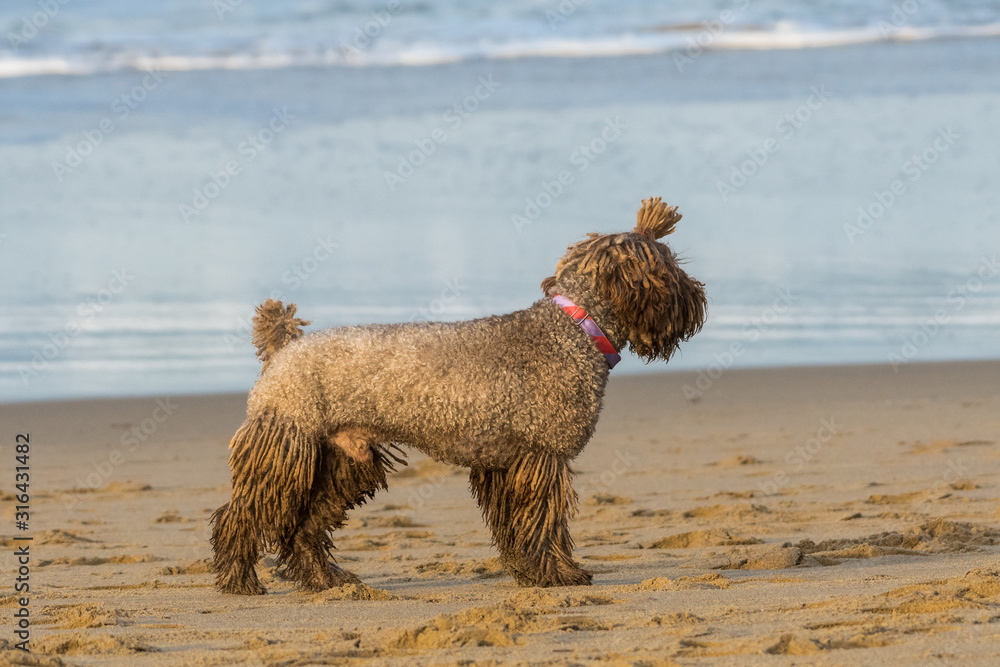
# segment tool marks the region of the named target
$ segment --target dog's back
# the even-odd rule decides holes
[[[433,457],[460,465],[485,464],[502,468],[528,448],[571,457],[589,438],[599,410],[607,373],[605,361],[566,316],[545,299],[525,311],[462,322],[354,326],[323,330],[289,341],[272,359],[251,394],[247,414],[277,413],[320,435],[348,426],[369,428],[378,441],[411,445]]]

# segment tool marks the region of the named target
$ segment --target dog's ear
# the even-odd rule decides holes
[[[553,289],[557,280],[556,276],[550,276],[544,279],[543,279],[540,286],[545,296],[555,296],[549,291]]]
[[[649,361],[659,358],[667,360],[682,341],[687,340],[701,329],[705,319],[706,301],[703,284],[687,275],[667,246],[648,242],[639,244],[609,248],[608,259],[594,274],[595,284],[603,300],[611,306],[620,324],[625,328],[631,349],[636,355]]]
[[[632,234],[592,236],[576,268],[580,271],[591,275],[602,299],[611,306],[619,322],[624,329],[631,348],[636,355],[649,361],[669,358],[681,342],[688,339],[700,330],[705,320],[707,305],[703,284],[688,276],[671,250],[656,240],[672,233],[681,216],[674,207],[670,207],[657,197],[644,200],[637,216],[637,224]]]
[[[663,281],[668,285],[664,297],[666,305],[662,313],[661,330],[666,332],[666,339],[661,341],[657,356],[668,359],[681,342],[689,339],[701,330],[707,315],[707,300],[704,288],[704,284],[688,275],[680,266],[677,257],[673,256],[670,250],[662,246],[671,256],[665,263],[667,278]]]

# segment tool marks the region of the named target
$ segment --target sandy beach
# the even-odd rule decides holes
[[[291,0],[282,3],[25,0],[0,4],[0,285],[0,667],[7,665],[634,665],[1000,665],[1000,188],[1000,3],[984,0],[837,2],[646,0],[499,3],[482,0]],[[229,445],[261,367],[250,341],[254,306],[271,297],[295,304],[312,331],[352,325],[470,320],[525,308],[573,242],[635,228],[638,202],[658,195],[684,215],[668,247],[706,289],[709,319],[664,367],[627,353],[614,370],[596,435],[574,464],[580,508],[571,525],[577,561],[594,573],[593,587],[522,590],[503,569],[468,486],[468,473],[411,451],[407,465],[334,536],[337,560],[361,581],[321,593],[298,592],[269,553],[257,565],[267,596],[227,596],[213,587],[209,518],[230,497]]]
[[[2,522],[4,552],[0,598],[4,619],[0,664],[157,665],[469,664],[581,664],[604,659],[614,664],[869,665],[873,664],[994,665],[1000,660],[1000,534],[997,505],[1000,453],[1000,362],[887,365],[725,371],[714,380],[690,372],[613,377],[597,434],[576,463],[580,510],[572,525],[579,560],[596,574],[592,588],[519,589],[500,567],[462,471],[414,455],[382,494],[353,514],[347,528],[336,535],[338,561],[365,582],[318,594],[300,593],[278,576],[270,556],[258,565],[270,593],[261,597],[226,597],[211,587],[208,515],[228,498],[227,444],[244,411],[245,395],[195,396],[4,405]],[[11,495],[16,433],[31,436],[31,656],[13,650],[15,498]]]

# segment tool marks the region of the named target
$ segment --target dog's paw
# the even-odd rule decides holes
[[[593,575],[589,571],[576,567],[577,568],[559,570],[549,576],[544,577],[537,585],[541,587],[572,586],[587,586],[591,585]]]
[[[360,584],[362,583],[359,577],[355,574],[349,571],[341,569],[335,566],[334,582],[331,586],[340,586],[348,584]]]
[[[353,573],[342,569],[338,566],[331,563],[328,568],[321,574],[314,576],[306,576],[299,581],[299,589],[308,592],[320,592],[328,589],[342,586],[348,584],[360,584],[362,583],[359,577]]]
[[[565,586],[586,586],[591,585],[593,574],[579,567],[557,570],[555,572],[536,575],[524,572],[512,573],[518,585],[522,587],[538,587],[543,588]]]
[[[588,586],[592,584],[593,573],[581,568],[576,569],[560,573],[560,583],[557,585],[568,586]]]
[[[245,581],[241,582],[232,582],[218,583],[217,588],[223,593],[237,595],[264,595],[267,591],[265,587],[256,581]]]

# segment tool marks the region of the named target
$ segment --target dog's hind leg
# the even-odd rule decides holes
[[[215,511],[211,518],[213,529],[211,541],[214,551],[214,568],[218,588],[225,593],[250,595],[264,594],[266,591],[259,581],[254,568],[261,547],[260,532],[251,518],[231,503],[226,503]]]
[[[328,488],[329,484],[320,484],[321,488],[314,489],[310,505],[295,531],[279,545],[278,560],[285,566],[284,577],[296,581],[303,590],[318,591],[348,583],[354,583],[358,581],[353,575],[341,569],[331,558],[330,552],[333,546],[329,531],[341,527],[346,519],[346,512],[337,495]]]
[[[573,542],[568,529],[568,521],[576,511],[577,497],[571,483],[572,472],[566,461],[547,454],[530,454],[505,470],[473,469],[469,479],[472,491],[490,528],[503,565],[520,586],[538,586],[589,585],[592,575],[572,560]]]
[[[212,517],[213,531],[214,569],[217,587],[224,592],[240,594],[263,594],[265,590],[258,579],[254,569],[261,548],[279,544],[294,533],[309,501],[320,453],[316,437],[290,420],[273,413],[251,414],[233,437],[231,444],[232,494],[231,501],[218,509]]]
[[[346,520],[348,510],[362,504],[379,490],[387,488],[386,472],[394,469],[388,453],[380,447],[372,447],[366,461],[360,461],[333,444],[323,448],[321,464],[307,505],[294,532],[279,544],[278,559],[285,567],[285,576],[297,582],[302,589],[316,591],[359,581],[356,576],[340,568],[331,558],[332,541],[330,532],[342,527]]]

